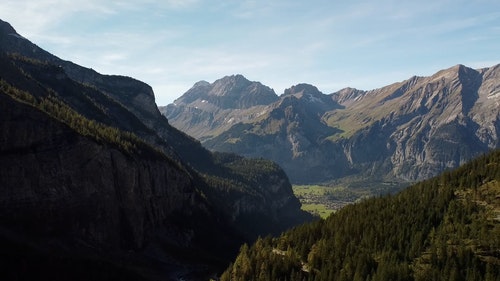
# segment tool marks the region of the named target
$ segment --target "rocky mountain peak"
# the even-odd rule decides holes
[[[314,86],[309,84],[303,83],[302,83],[291,87],[285,90],[283,96],[290,95],[295,95],[299,97],[304,95],[311,96],[315,96],[324,95]]]
[[[267,105],[277,100],[279,98],[272,89],[258,82],[254,82],[247,79],[241,74],[222,77],[213,83],[202,81],[198,82],[189,90],[185,94],[175,101],[176,106],[183,104],[187,105],[197,103],[193,106],[199,107],[198,103],[210,104],[222,109],[234,108],[236,109],[247,108],[258,105]]]
[[[244,89],[253,83],[240,74],[237,75],[226,76],[218,80],[213,83],[213,87],[209,94],[215,96],[239,96]]]
[[[3,34],[14,34],[18,35],[18,34],[14,28],[7,22],[3,21],[0,18],[0,33]]]
[[[206,87],[210,86],[210,83],[204,80],[202,80],[197,82],[193,85],[192,89],[193,88],[199,88]]]
[[[335,108],[339,108],[340,106],[332,97],[331,95],[325,95],[314,86],[309,84],[302,83],[285,90],[282,96],[282,102],[290,103],[288,100],[297,100],[293,103],[297,104],[301,104],[307,107],[307,111],[314,112],[316,116],[318,114],[321,115],[326,111]]]
[[[189,104],[197,100],[204,100],[206,97],[212,86],[209,82],[203,80],[198,82],[197,82],[183,95],[174,101],[174,105],[187,104]]]
[[[473,69],[460,64],[440,71],[430,76],[416,76],[379,88],[367,91],[350,88],[346,88],[328,95],[323,94],[314,86],[307,84],[298,84],[285,90],[278,101],[265,108],[259,108],[245,114],[246,119],[234,117],[242,115],[240,111],[221,111],[217,117],[222,125],[212,122],[213,126],[196,136],[209,148],[221,151],[230,151],[253,157],[267,157],[283,166],[293,181],[311,181],[314,173],[322,181],[352,173],[368,177],[393,177],[398,180],[409,181],[428,178],[445,169],[455,167],[479,153],[498,146],[499,132],[500,66],[478,69]],[[191,115],[177,116],[173,121],[178,126],[190,129],[199,120],[192,117],[193,113],[187,112]],[[366,167],[379,167],[365,175]],[[225,120],[230,120],[234,127],[226,125]],[[278,142],[276,136],[285,136]],[[336,175],[332,174],[333,169],[340,172]],[[303,167],[312,167],[305,171]]]
[[[466,75],[472,71],[477,73],[477,71],[471,68],[465,66],[461,64],[458,64],[452,67],[439,71],[430,77],[431,80],[443,79],[450,80]]]
[[[366,92],[366,91],[356,89],[354,88],[348,87],[331,94],[333,100],[337,102],[342,105],[349,104],[355,101],[360,99]]]

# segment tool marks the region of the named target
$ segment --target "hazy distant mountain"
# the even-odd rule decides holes
[[[60,59],[41,49],[18,34],[8,23],[0,21],[0,242],[3,280],[53,279],[59,280],[178,280],[182,275],[198,273],[200,279],[207,280],[207,274],[225,265],[243,242],[251,241],[259,235],[278,233],[289,227],[312,219],[301,211],[298,199],[294,197],[288,179],[279,166],[267,160],[247,159],[232,154],[210,153],[192,138],[170,126],[158,110],[151,87],[130,77],[102,75],[94,71]],[[248,92],[257,96],[266,95],[247,85]],[[243,106],[249,101],[233,101]]]
[[[476,70],[460,64],[427,77],[413,77],[407,80],[374,90],[366,91],[349,88],[327,95],[320,92],[313,86],[302,84],[290,88],[275,101],[245,108],[228,110],[206,101],[204,107],[199,106],[202,100],[194,99],[160,109],[172,125],[201,140],[204,146],[212,150],[232,152],[247,156],[267,158],[277,162],[283,167],[293,182],[307,183],[328,181],[348,176],[376,180],[392,180],[413,181],[430,177],[446,169],[456,167],[475,156],[500,146],[500,65]],[[218,120],[207,125],[206,120]],[[179,100],[185,100],[183,95]]]

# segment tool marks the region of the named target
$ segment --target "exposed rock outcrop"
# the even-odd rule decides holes
[[[393,180],[406,182],[424,179],[436,175],[443,170],[459,166],[474,157],[500,145],[500,93],[500,65],[476,70],[458,64],[428,77],[412,77],[408,80],[370,91],[347,88],[329,95],[322,94],[313,85],[299,84],[288,89],[275,102],[239,110],[224,111],[216,106],[197,108],[197,115],[189,115],[199,100],[193,99],[172,115],[169,106],[161,110],[169,117],[171,124],[201,140],[205,146],[213,150],[234,152],[244,155],[272,159],[283,167],[293,182],[300,183],[324,182],[350,176],[375,181]],[[208,116],[217,116],[217,120],[231,119],[231,124],[212,123],[207,124]]]
[[[186,133],[194,137],[207,136],[212,135],[214,130],[223,129],[228,129],[233,125],[240,122],[244,122],[255,119],[262,114],[258,109],[273,102],[277,101],[278,97],[272,89],[257,82],[251,82],[241,75],[232,75],[219,79],[213,83],[209,83],[205,81],[198,82],[181,97],[166,107],[160,107],[160,111],[169,119],[176,120],[177,128]]]

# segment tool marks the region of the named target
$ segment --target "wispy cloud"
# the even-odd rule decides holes
[[[108,74],[119,74],[135,77],[152,85],[161,105],[167,103],[180,95],[198,80],[213,81],[225,75],[240,73],[252,80],[260,81],[276,89],[278,93],[285,88],[300,82],[313,83],[326,93],[347,86],[368,89],[379,86],[386,82],[405,79],[414,74],[431,74],[435,70],[459,63],[485,66],[500,59],[498,52],[500,45],[500,1],[484,0],[480,3],[462,0],[423,0],[418,2],[390,0],[371,1],[365,0],[341,1],[315,0],[308,1],[226,0],[211,1],[205,0],[112,0],[108,1],[96,0],[79,1],[69,0],[2,0],[0,4],[0,18],[11,23],[20,34],[58,56]]]
[[[138,11],[147,9],[148,14],[163,10],[180,9],[185,9],[195,7],[202,0],[170,0],[166,1],[138,0],[104,1],[98,0],[75,1],[71,0],[4,0],[0,5],[0,17],[10,22],[23,32],[26,36],[34,38],[38,37],[61,24],[78,14],[85,15],[86,18],[100,20],[115,15],[132,11]]]
[[[22,29],[26,36],[35,37],[39,34],[44,32],[76,13],[80,13],[89,12],[90,15],[103,13],[108,14],[114,11],[107,6],[102,4],[102,1],[93,0],[76,2],[71,0],[42,0],[38,1],[32,0],[23,1],[11,0],[4,0],[1,5],[0,16],[14,24],[17,28]]]

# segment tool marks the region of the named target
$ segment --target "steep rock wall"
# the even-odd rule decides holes
[[[2,94],[0,98],[1,123],[0,162],[0,215],[3,225],[10,225],[16,229],[22,230],[26,228],[43,236],[68,238],[85,244],[114,249],[139,249],[145,246],[153,231],[159,228],[167,217],[177,211],[190,208],[195,196],[190,177],[185,171],[161,159],[140,159],[108,144],[100,143],[78,134],[65,125],[38,111],[27,105],[23,105]]]

